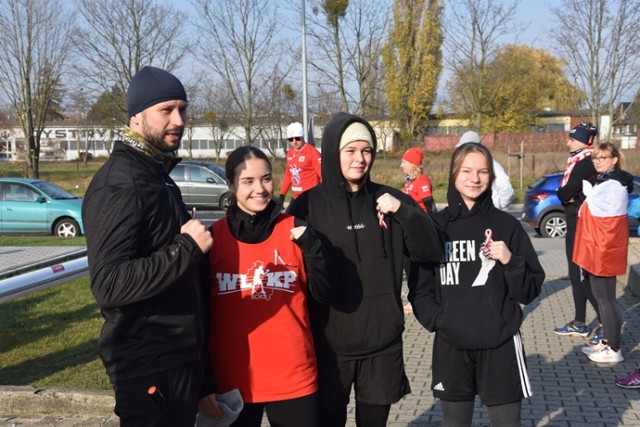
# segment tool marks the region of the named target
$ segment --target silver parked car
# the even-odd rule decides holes
[[[176,183],[180,189],[184,201],[187,207],[193,207],[215,209],[226,209],[229,205],[231,194],[227,185],[225,172],[223,168],[210,162],[189,160],[185,160],[181,162],[171,171],[170,176]]]

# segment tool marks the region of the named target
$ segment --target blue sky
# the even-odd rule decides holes
[[[549,42],[547,38],[555,18],[551,9],[560,5],[560,2],[556,0],[543,1],[537,0],[521,0],[520,4],[517,10],[517,15],[516,19],[523,24],[528,24],[528,29],[522,34],[523,42],[545,49],[548,49]]]

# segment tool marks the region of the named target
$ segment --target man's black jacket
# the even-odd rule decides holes
[[[116,142],[111,156],[94,177],[84,199],[82,212],[86,230],[87,246],[92,290],[105,321],[98,343],[99,352],[112,383],[143,376],[197,360],[202,357],[205,321],[203,317],[203,296],[199,266],[203,254],[191,236],[180,234],[181,226],[189,219],[179,191],[161,162],[121,142]]]

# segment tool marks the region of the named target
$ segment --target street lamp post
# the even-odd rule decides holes
[[[306,51],[306,21],[305,4],[305,0],[302,0],[302,15],[301,19],[302,25],[302,70],[303,90],[303,125],[305,141],[308,141],[309,137],[308,120],[307,81],[307,74]]]

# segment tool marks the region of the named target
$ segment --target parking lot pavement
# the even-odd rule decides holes
[[[624,376],[640,365],[640,299],[630,289],[626,277],[620,278],[617,289],[618,300],[624,319],[622,346],[625,361],[615,366],[597,366],[586,359],[579,349],[587,342],[581,338],[556,336],[552,329],[568,321],[573,314],[573,305],[570,285],[566,277],[566,264],[563,240],[533,238],[533,242],[547,275],[541,297],[524,308],[525,316],[522,331],[527,356],[529,377],[534,391],[533,397],[524,401],[522,407],[522,426],[610,426],[627,425],[640,426],[640,393],[636,390],[623,390],[615,386],[613,379]],[[406,329],[404,337],[406,368],[413,392],[392,406],[388,427],[441,426],[442,418],[439,403],[433,398],[430,387],[431,348],[433,335],[422,328],[412,314],[406,316]],[[0,387],[0,425],[101,426],[117,426],[117,420],[111,411],[112,402],[105,399],[104,393],[96,394],[89,391],[81,391],[72,398],[77,406],[88,405],[97,397],[103,406],[100,414],[80,416],[70,409],[65,414],[57,409],[66,407],[56,400],[55,393],[27,391],[26,399],[40,403],[30,403],[31,411],[7,416],[7,402],[15,402],[14,406],[26,407],[27,403],[20,403],[8,394],[7,387]],[[640,269],[640,238],[632,238],[629,250],[629,262]],[[485,409],[476,401],[473,426],[488,426],[488,420]],[[349,408],[348,427],[355,426],[353,401]],[[593,321],[595,314],[588,306],[587,318]],[[35,413],[39,406],[50,412]],[[59,399],[72,399],[61,392]]]

